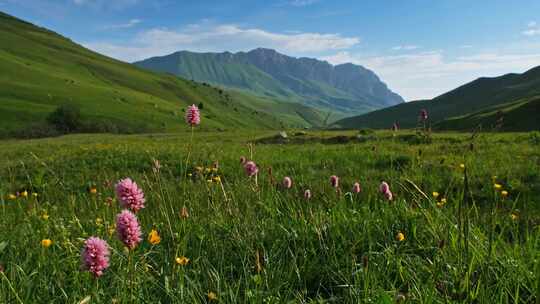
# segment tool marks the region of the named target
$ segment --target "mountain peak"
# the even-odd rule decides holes
[[[285,55],[280,53],[273,49],[265,48],[257,48],[245,53],[249,56],[255,57],[264,60],[278,60],[283,58],[287,58],[289,57]]]
[[[312,58],[297,58],[282,54],[273,49],[265,48],[257,48],[246,52],[226,53],[190,53],[190,56],[168,60],[162,57],[148,59],[134,64],[156,71],[167,72],[199,81],[250,91],[262,96],[298,102],[327,111],[339,112],[343,115],[352,115],[358,113],[362,113],[404,102],[402,98],[393,92],[371,71],[359,65],[347,64],[334,66],[325,61]]]
[[[248,53],[254,53],[271,54],[279,54],[276,50],[268,48],[264,48],[260,47],[262,48],[256,48],[249,51]]]

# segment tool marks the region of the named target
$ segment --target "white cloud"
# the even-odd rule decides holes
[[[105,26],[102,28],[107,30],[114,29],[124,29],[133,27],[142,22],[142,20],[138,19],[132,19],[127,22],[126,23],[110,25],[109,26]]]
[[[398,45],[400,46],[396,46],[392,47],[392,50],[396,51],[403,50],[407,51],[414,50],[420,48],[419,46],[413,45]]]
[[[533,36],[540,35],[540,26],[534,21],[530,21],[532,22],[529,22],[526,30],[522,31],[522,34],[526,36]]]
[[[339,52],[332,56],[322,58],[334,64],[349,62],[363,65],[375,71],[390,88],[409,100],[432,98],[480,77],[493,77],[512,72],[523,72],[540,64],[540,52],[534,52],[526,54],[518,53],[483,52],[466,56],[451,58],[441,51],[417,52],[419,53],[388,56],[364,56],[346,52]]]
[[[248,50],[259,47],[273,48],[288,54],[310,54],[335,50],[347,49],[360,43],[360,39],[356,37],[344,37],[339,34],[307,33],[277,33],[255,28],[244,28],[237,25],[229,24],[214,25],[204,23],[189,25],[179,30],[172,30],[164,28],[147,30],[139,33],[131,40],[125,43],[95,42],[84,43],[89,48],[112,57],[126,61],[133,61],[159,55],[163,55],[180,50],[205,51],[237,51]]]
[[[533,36],[540,35],[540,28],[535,28],[527,30],[526,30],[521,33],[524,35],[529,36]]]

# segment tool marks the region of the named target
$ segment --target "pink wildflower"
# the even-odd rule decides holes
[[[287,189],[290,189],[292,186],[292,180],[291,178],[287,176],[286,178],[285,176],[282,182],[283,187]]]
[[[387,183],[383,181],[379,187],[379,191],[384,195],[386,199],[390,201],[393,199],[393,195],[388,184],[389,183]]]
[[[330,182],[332,186],[332,187],[337,188],[339,187],[339,177],[335,175],[332,175],[330,178]]]
[[[311,192],[310,189],[306,189],[304,192],[304,197],[306,200],[310,200],[312,195],[311,196]]]
[[[197,106],[193,104],[187,108],[185,117],[186,123],[192,126],[199,125],[200,123],[200,112]]]
[[[119,238],[128,248],[133,249],[140,243],[142,239],[141,237],[142,233],[136,216],[128,210],[124,210],[119,214],[117,216],[116,223],[117,229],[117,233]]]
[[[116,194],[117,198],[121,204],[123,208],[128,208],[135,212],[139,211],[140,209],[144,208],[145,199],[143,191],[139,188],[137,184],[129,178],[126,178],[119,181],[116,185]]]
[[[385,193],[389,191],[390,189],[389,184],[384,181],[380,184],[379,189],[379,191],[384,194]]]
[[[244,164],[244,168],[246,173],[250,178],[258,173],[258,168],[254,161],[248,161]]]
[[[359,183],[357,182],[356,181],[353,185],[352,192],[355,193],[359,193],[361,192],[361,188]]]
[[[97,237],[90,237],[85,241],[83,249],[81,254],[83,266],[84,269],[92,273],[96,278],[102,276],[104,270],[109,267],[109,254],[110,256],[109,247],[107,242]]]

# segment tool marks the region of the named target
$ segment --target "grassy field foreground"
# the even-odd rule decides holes
[[[200,302],[243,303],[388,303],[401,302],[424,303],[468,302],[483,303],[537,303],[540,290],[540,148],[538,133],[480,134],[473,139],[467,134],[434,134],[431,144],[418,144],[411,133],[373,133],[348,142],[337,135],[356,136],[355,133],[313,132],[291,136],[288,144],[260,144],[257,139],[273,135],[261,133],[196,133],[190,149],[190,134],[121,136],[97,135],[80,135],[29,141],[2,141],[0,154],[0,303],[196,303]],[[143,240],[134,250],[127,250],[115,234],[115,217],[122,209],[115,199],[114,184],[123,177],[132,177],[146,193],[146,207],[137,213],[143,233]],[[98,280],[80,267],[84,239],[97,235],[110,245],[110,266]],[[260,168],[257,180],[247,177],[239,160],[241,156],[254,160]],[[382,180],[388,182],[395,198],[390,203],[378,190]],[[285,190],[280,183],[285,176],[292,177],[293,187]],[[340,176],[340,186],[337,190],[330,185],[330,175]],[[360,182],[362,191],[357,194],[350,192],[354,182]],[[312,199],[304,199],[305,189],[311,189]]]

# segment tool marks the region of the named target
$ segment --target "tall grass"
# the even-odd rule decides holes
[[[265,134],[247,133],[197,133],[189,162],[186,166],[187,146],[178,143],[189,138],[189,134],[140,136],[98,136],[84,135],[34,141],[6,141],[0,149],[0,245],[0,264],[4,269],[0,276],[0,303],[76,303],[85,299],[93,302],[188,303],[215,301],[227,303],[344,303],[405,301],[423,303],[471,302],[486,303],[533,303],[538,300],[540,236],[539,221],[539,152],[526,134],[493,134],[477,139],[475,153],[467,152],[469,141],[465,135],[433,133],[431,144],[411,143],[402,131],[395,137],[388,133],[378,133],[367,142],[329,145],[318,143],[315,135],[309,133],[310,145],[251,145],[253,139]],[[112,198],[114,181],[129,175],[145,190],[148,206],[137,214],[146,235],[154,228],[160,233],[161,243],[152,246],[147,239],[129,254],[115,236],[113,224],[120,207]],[[97,280],[80,268],[80,252],[84,238],[93,235],[106,239],[111,247],[111,267]],[[238,161],[241,154],[256,161],[260,169],[257,184],[246,177]],[[376,191],[382,179],[390,183],[395,199],[390,203]],[[286,191],[274,184],[285,176],[292,176],[294,187]],[[328,177],[333,174],[341,177],[341,195],[331,188]],[[354,196],[349,190],[356,180],[362,184],[363,192]],[[496,181],[510,193],[505,199],[492,187]],[[29,190],[29,196],[10,199],[9,194]],[[41,239],[50,238],[54,244],[47,248],[41,247]],[[312,189],[313,198],[306,202],[302,191]],[[186,266],[176,263],[177,257],[190,258]],[[206,170],[219,160],[219,171]],[[153,171],[154,159],[160,160],[161,168]],[[220,176],[221,182],[208,182],[212,176]],[[406,236],[402,242],[395,238],[400,231]],[[209,300],[209,293],[214,293],[218,300]],[[87,190],[97,187],[96,195]],[[465,170],[460,167],[466,156]]]

